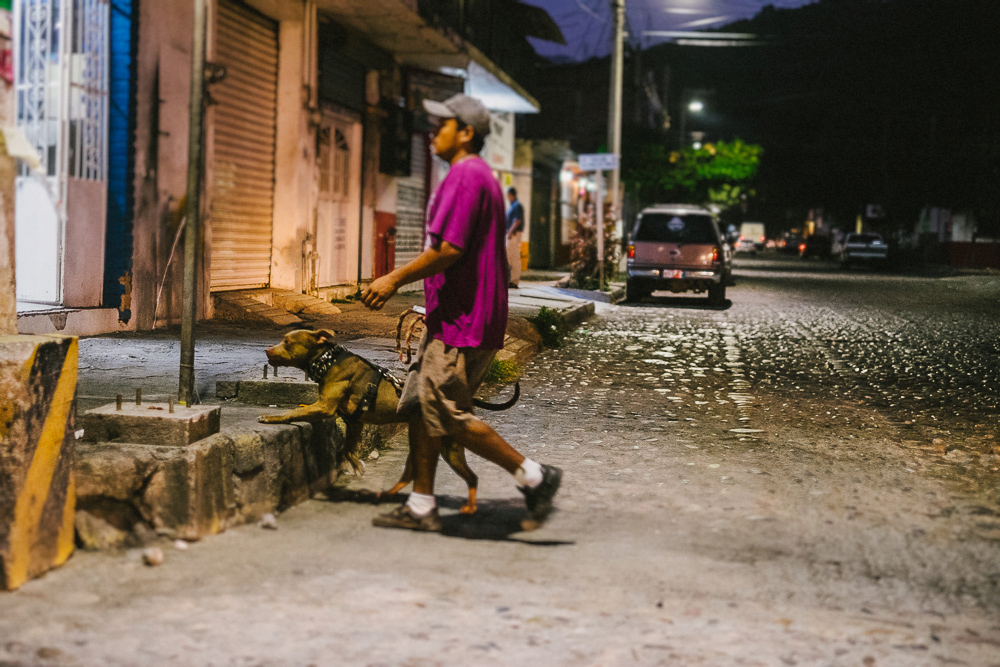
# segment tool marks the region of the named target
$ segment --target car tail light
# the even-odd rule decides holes
[[[762,243],[766,241],[766,238],[763,234],[760,238],[760,240]]]
[[[635,246],[630,244],[627,248],[627,257],[630,259],[634,259],[635,255]]]
[[[720,251],[719,247],[714,247],[713,249],[712,260],[713,263],[718,262],[720,259]]]
[[[804,243],[799,245],[799,250],[800,252],[804,252],[806,248],[806,243],[805,245]]]

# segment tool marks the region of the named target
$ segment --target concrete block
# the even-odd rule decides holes
[[[179,446],[186,446],[219,432],[220,407],[216,406],[174,406],[174,412],[169,412],[168,403],[144,403],[138,406],[133,402],[125,402],[119,411],[114,403],[87,411],[81,419],[85,440],[93,442],[103,442],[118,441],[145,444]]]
[[[216,398],[221,399],[234,399],[238,396],[240,381],[218,381],[216,385]]]
[[[265,462],[264,443],[259,433],[255,432],[236,434],[232,440],[233,472],[240,476],[246,476],[263,467]]]
[[[318,385],[310,381],[290,379],[271,379],[267,380],[244,380],[239,382],[237,399],[241,402],[256,405],[294,405],[311,404],[318,400]],[[217,384],[217,395],[219,390]]]
[[[590,317],[595,313],[595,306],[593,302],[587,302],[582,304],[564,309],[559,313],[563,320],[564,326],[571,328],[577,326]]]
[[[55,335],[0,337],[0,504],[0,588],[15,589],[29,579],[40,575],[68,559],[74,549],[73,530],[76,497],[72,469],[74,459],[78,354],[78,343],[75,337]]]
[[[302,319],[290,314],[285,313],[283,314],[277,314],[269,316],[268,319],[275,324],[284,326],[301,323]]]

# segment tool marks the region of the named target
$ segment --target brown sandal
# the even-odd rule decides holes
[[[388,513],[379,515],[373,518],[372,523],[376,527],[398,528],[428,532],[441,532],[442,526],[436,507],[427,516],[421,517],[415,516],[406,505],[402,505]]]

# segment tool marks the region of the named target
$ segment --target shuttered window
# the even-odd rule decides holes
[[[276,24],[253,10],[231,0],[220,0],[218,6],[215,61],[226,67],[226,79],[211,87],[210,94],[214,102],[213,161],[210,216],[211,224],[210,287],[216,291],[269,286],[271,260],[277,94],[278,45]]]
[[[402,266],[420,254],[423,249],[425,208],[426,208],[426,182],[427,162],[430,158],[425,136],[422,132],[412,134],[410,177],[398,179],[397,192],[397,230],[395,250],[395,266]]]

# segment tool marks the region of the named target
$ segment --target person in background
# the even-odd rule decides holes
[[[524,209],[517,197],[516,188],[510,187],[507,191],[507,197],[509,204],[506,214],[506,230],[507,256],[510,269],[508,288],[518,288],[521,275],[521,249],[524,227]]]

